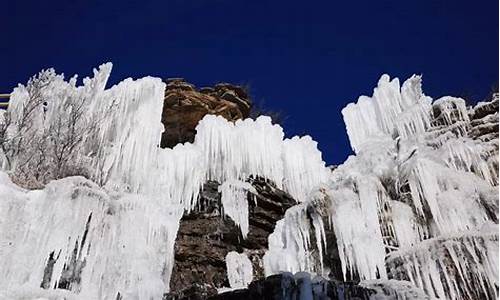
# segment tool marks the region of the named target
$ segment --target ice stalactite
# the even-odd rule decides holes
[[[385,255],[385,249],[379,223],[378,208],[379,203],[386,200],[381,197],[385,197],[384,192],[376,178],[364,177],[354,178],[351,186],[343,187],[339,187],[329,191],[330,198],[334,201],[331,207],[331,222],[336,235],[339,253],[342,264],[342,272],[345,279],[357,276],[362,279],[387,278],[384,261]]]
[[[230,217],[236,224],[240,228],[243,238],[246,239],[249,229],[249,212],[247,198],[248,193],[257,194],[255,188],[250,183],[238,181],[226,181],[218,187],[221,194],[221,200],[223,207],[224,214]]]
[[[460,139],[452,140],[443,145],[443,157],[447,158],[447,165],[453,169],[467,172],[471,172],[482,178],[491,185],[495,185],[498,177],[495,171],[485,158],[487,155],[487,151],[483,145],[473,142],[469,139],[461,138]]]
[[[436,100],[432,103],[434,112],[435,121],[439,122],[438,125],[452,125],[458,122],[465,125],[470,122],[470,121],[466,105],[464,100],[460,98],[446,96]]]
[[[270,117],[260,117],[255,120],[248,119],[237,121],[233,124],[218,116],[207,115],[198,125],[194,144],[203,154],[205,163],[207,167],[206,178],[220,182],[228,180],[237,180],[244,181],[250,176],[257,176],[268,179],[291,194],[298,201],[305,201],[310,190],[327,180],[328,173],[317,147],[317,143],[307,136],[284,139],[283,130],[279,125],[272,125]]]
[[[319,184],[326,182],[329,176],[329,172],[324,166],[321,154],[317,149],[317,143],[310,136],[298,137],[296,136],[292,138],[284,140],[283,145],[282,159],[284,162],[284,190],[288,191],[294,198],[300,202],[308,200],[309,193],[314,189],[318,188]]]
[[[231,288],[234,289],[246,288],[253,278],[253,269],[252,264],[250,260],[245,253],[239,253],[232,251],[226,255],[226,259],[227,273],[229,283]]]
[[[162,107],[165,84],[158,78],[148,77],[136,80],[127,79],[109,89],[104,91],[99,98],[95,100],[99,104],[94,104],[95,111],[90,112],[96,115],[102,114],[102,128],[98,133],[98,140],[97,145],[88,145],[98,147],[95,159],[96,178],[103,179],[106,185],[120,189],[126,187],[127,191],[144,193],[151,189],[148,185],[156,182],[145,179],[151,176],[151,170],[158,168],[159,144],[159,138],[163,130],[162,124],[156,120],[161,120],[161,111],[157,108]],[[111,111],[107,111],[104,106],[112,107]]]

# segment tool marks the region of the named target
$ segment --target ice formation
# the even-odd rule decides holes
[[[123,297],[144,299],[161,298],[163,291],[168,289],[174,246],[179,220],[182,214],[182,207],[160,202],[134,194],[110,195],[90,181],[81,177],[71,177],[51,182],[42,190],[29,191],[20,189],[11,182],[5,173],[1,173],[0,190],[2,197],[0,204],[0,234],[2,238],[0,250],[2,261],[0,265],[1,289],[11,289],[18,286],[67,289],[79,294],[83,299],[102,299],[115,298],[118,290]]]
[[[263,257],[264,269],[266,276],[280,273],[285,271],[294,273],[302,271],[307,271],[314,272],[314,260],[310,253],[311,231],[314,227],[311,225],[305,204],[301,204],[287,210],[284,219],[277,222],[274,232],[269,237],[269,249]],[[320,223],[316,229],[319,235],[317,241],[317,249],[322,250],[323,248],[322,241],[324,241],[324,233],[321,218],[317,217],[316,220]]]
[[[94,71],[94,78],[83,79],[83,86],[76,86],[76,76],[68,82],[51,70],[40,75],[44,84],[34,91],[30,85],[17,87],[12,94],[8,112],[2,114],[0,123],[7,128],[5,137],[10,141],[13,151],[1,151],[2,168],[19,181],[30,179],[42,187],[47,181],[78,173],[90,178],[70,177],[49,182],[43,189],[31,191],[18,188],[2,173],[0,200],[1,207],[0,232],[3,238],[0,249],[1,275],[0,290],[20,286],[68,289],[85,298],[115,299],[119,295],[126,298],[157,299],[167,290],[173,263],[173,246],[182,213],[196,208],[199,191],[205,180],[219,181],[224,212],[240,226],[244,238],[248,231],[248,207],[246,194],[255,190],[245,181],[251,177],[263,177],[292,194],[298,202],[305,201],[309,191],[327,179],[328,173],[316,144],[310,137],[285,139],[281,126],[272,124],[269,116],[230,123],[221,117],[207,116],[199,123],[194,143],[181,144],[171,149],[158,148],[163,127],[160,122],[165,86],[158,78],[127,79],[109,89],[104,89],[111,70],[109,62]],[[52,165],[60,155],[49,156],[52,150],[68,159],[60,161],[65,167],[52,172]],[[54,159],[46,165],[36,164],[49,158]]]
[[[434,101],[422,93],[420,77],[414,76],[400,86],[397,79],[391,80],[385,74],[381,79],[371,98],[362,95],[356,104],[350,104],[342,111],[351,143],[357,155],[350,158],[333,173],[329,193],[331,201],[331,217],[343,263],[343,269],[354,270],[360,279],[390,278],[408,280],[424,290],[431,297],[442,299],[475,299],[482,298],[495,299],[498,294],[498,197],[497,190],[498,176],[496,158],[498,154],[498,134],[494,139],[496,149],[472,137],[470,114],[475,111],[469,111],[462,99],[451,97],[444,97]],[[347,217],[342,218],[344,210],[349,211],[345,216],[352,216],[353,222]],[[382,272],[378,275],[371,266],[377,266]],[[350,249],[351,253],[342,253],[343,249]],[[369,228],[360,231],[364,223]],[[380,232],[368,233],[379,228]],[[369,211],[362,206],[370,207]]]
[[[235,289],[242,288],[246,288],[253,278],[253,269],[252,264],[248,257],[243,253],[239,253],[232,251],[226,255],[226,262],[228,278],[229,283],[231,288]]]
[[[485,141],[474,138],[471,117],[475,110],[466,107],[464,100],[446,96],[435,101],[422,93],[420,76],[413,76],[400,86],[398,80],[383,75],[372,97],[361,96],[357,103],[349,105],[342,111],[353,150],[357,153],[334,170],[326,183],[320,186],[324,200],[319,200],[310,192],[308,201],[288,210],[283,220],[278,223],[273,234],[269,238],[269,249],[264,258],[265,274],[273,274],[280,271],[306,271],[320,273],[334,266],[316,267],[323,264],[314,249],[323,250],[321,242],[316,247],[310,243],[310,232],[314,231],[321,241],[324,226],[315,226],[315,211],[328,222],[327,226],[335,235],[344,279],[378,280],[378,284],[391,285],[392,280],[409,280],[431,298],[448,299],[495,299],[498,294],[498,279],[497,256],[491,249],[498,249],[498,229],[485,230],[484,228],[498,228],[498,157],[498,135],[490,137]],[[498,112],[491,117],[484,117],[485,121],[498,125]],[[467,269],[473,269],[465,275]]]
[[[167,291],[174,262],[173,247],[182,214],[197,208],[200,189],[207,180],[218,181],[224,214],[238,225],[244,239],[249,231],[248,201],[256,191],[247,180],[258,177],[265,178],[295,198],[298,204],[287,210],[269,237],[269,248],[263,257],[264,274],[306,271],[326,276],[334,266],[326,265],[322,257],[328,252],[327,230],[335,236],[344,279],[359,279],[372,286],[406,284],[394,280],[409,281],[426,292],[429,298],[450,299],[496,298],[498,294],[498,194],[498,135],[491,134],[475,139],[472,134],[490,122],[498,124],[498,113],[485,115],[477,125],[470,116],[487,104],[470,109],[460,98],[444,97],[434,101],[422,93],[420,76],[413,76],[400,86],[399,81],[383,74],[371,97],[363,96],[342,111],[354,155],[333,171],[325,167],[316,143],[308,136],[285,139],[282,128],[266,117],[229,122],[221,117],[207,115],[199,122],[194,142],[176,145],[173,149],[161,149],[158,143],[163,129],[160,122],[165,86],[158,78],[127,79],[115,86],[105,90],[112,64],[105,64],[80,86],[76,86],[76,77],[67,82],[50,70],[41,75],[46,82],[35,94],[31,86],[20,86],[13,91],[8,111],[0,115],[0,128],[7,146],[1,150],[0,197],[0,290],[7,295],[17,292],[44,295],[37,288],[70,290],[73,296],[85,299],[159,298]],[[230,287],[245,287],[252,279],[252,265],[246,255],[230,252],[226,259]],[[11,182],[7,173],[16,181],[40,189],[28,191]],[[409,294],[395,296],[411,299]]]
[[[247,197],[248,193],[256,194],[257,193],[254,187],[250,183],[238,181],[226,181],[218,187],[221,194],[221,200],[223,207],[224,214],[228,215],[240,228],[243,238],[246,238],[249,230],[249,215]]]
[[[423,288],[431,294],[440,299],[498,299],[498,269],[499,265],[498,254],[498,226],[485,226],[473,231],[466,231],[460,234],[433,238],[422,242],[412,249],[395,251],[390,254],[387,261],[390,270],[394,278],[408,279],[414,284]]]

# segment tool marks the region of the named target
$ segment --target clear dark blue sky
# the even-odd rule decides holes
[[[284,125],[287,136],[308,133],[317,141],[327,163],[340,163],[351,153],[340,111],[347,103],[357,99],[360,94],[370,94],[380,75],[384,73],[403,78],[415,73],[424,75],[424,92],[434,98],[449,94],[467,94],[481,100],[498,80],[498,0],[416,1],[300,1],[202,0],[124,1],[40,1],[0,0],[0,92],[8,92],[19,82],[26,82],[29,76],[43,68],[52,67],[68,76],[77,73],[82,77],[91,74],[91,68],[107,61],[115,63],[111,81],[115,83],[127,77],[158,76],[163,78],[181,76],[200,86],[223,81],[250,85],[256,102],[262,102],[266,108],[283,112],[287,118]]]

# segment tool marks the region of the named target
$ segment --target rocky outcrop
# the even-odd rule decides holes
[[[261,261],[268,244],[268,237],[273,231],[276,222],[283,218],[285,211],[297,203],[292,197],[264,179],[249,179],[258,194],[254,196],[249,194],[249,232],[247,238],[243,239],[240,230],[228,216],[221,216],[222,205],[217,182],[207,182],[202,191],[199,202],[199,207],[194,211],[184,216],[181,221],[175,245],[175,263],[170,283],[171,294],[165,295],[166,299],[204,299],[208,296],[217,294],[217,288],[229,287],[226,271],[225,257],[230,251],[245,252],[253,264],[253,274],[256,279],[264,277],[263,268]]]
[[[492,97],[490,101],[478,103],[470,112],[471,128],[470,133],[473,138],[485,142],[491,141],[496,139],[498,142],[499,122],[499,118],[498,114],[499,110],[499,94],[497,93],[492,95]]]
[[[365,281],[360,283],[352,282],[344,282],[333,280],[329,280],[319,277],[311,278],[311,274],[300,272],[294,275],[290,273],[284,273],[253,281],[246,289],[242,289],[229,291],[209,297],[200,297],[198,293],[194,292],[179,299],[180,300],[196,300],[200,299],[219,300],[292,300],[315,299],[346,300],[357,300],[380,299],[394,300],[398,299],[417,300],[431,299],[424,294],[422,290],[416,288],[408,282],[393,280],[378,281],[380,280]]]
[[[195,129],[199,121],[207,114],[219,115],[231,121],[247,118],[250,114],[251,102],[245,89],[240,86],[223,83],[218,84],[213,87],[209,87],[198,89],[193,85],[180,78],[172,78],[167,80],[162,118],[162,122],[165,128],[161,141],[161,147],[172,147],[179,143],[189,142],[193,142],[196,131]]]

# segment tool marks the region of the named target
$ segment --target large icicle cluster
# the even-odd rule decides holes
[[[317,253],[325,250],[322,242],[325,230],[317,221],[325,219],[335,235],[344,279],[360,279],[379,286],[405,285],[407,280],[425,291],[430,298],[449,299],[496,299],[498,292],[498,274],[497,259],[498,237],[497,230],[498,222],[498,134],[479,139],[473,136],[474,130],[481,126],[472,122],[471,117],[482,104],[473,109],[467,108],[463,99],[451,97],[444,97],[434,101],[422,93],[420,76],[413,76],[400,86],[399,80],[383,75],[372,97],[361,96],[357,103],[348,105],[342,112],[352,147],[356,154],[333,171],[328,182],[309,194],[308,201],[288,210],[284,219],[279,222],[269,240],[269,249],[264,258],[265,274],[273,274],[282,271],[307,271],[327,275],[328,269],[337,266],[325,266]],[[482,118],[498,127],[498,113]],[[316,237],[316,252],[310,242],[313,230]],[[419,298],[414,295],[392,295],[401,298]]]
[[[0,154],[4,170],[18,179],[17,173],[31,157],[43,159],[42,142],[62,139],[54,147],[65,145],[67,139],[72,141],[67,170],[75,172],[53,174],[48,178],[38,176],[38,168],[32,178],[48,180],[74,174],[86,176],[98,185],[79,177],[70,177],[51,182],[44,189],[33,191],[18,189],[2,174],[0,201],[1,209],[0,230],[2,238],[0,249],[0,275],[7,280],[0,281],[0,290],[19,286],[69,289],[85,298],[116,299],[118,293],[124,298],[157,299],[167,290],[173,263],[173,246],[182,213],[196,208],[200,187],[208,180],[219,181],[224,212],[238,224],[245,238],[248,231],[248,215],[247,192],[256,191],[245,181],[251,177],[263,177],[292,194],[298,202],[306,201],[309,191],[327,180],[328,173],[316,144],[309,136],[285,139],[281,126],[272,124],[270,117],[242,120],[232,123],[221,117],[207,116],[199,123],[194,143],[179,144],[172,149],[160,149],[159,144],[162,131],[161,118],[165,86],[158,78],[127,79],[109,89],[104,89],[111,70],[109,62],[94,71],[94,79],[85,78],[82,86],[76,86],[76,77],[67,82],[51,70],[43,76],[50,78],[34,92],[30,86],[20,86],[13,91],[8,111],[0,116],[0,125],[7,127],[6,137],[16,146],[18,141],[40,140],[37,146]],[[76,107],[79,122],[74,121]]]
[[[471,128],[470,112],[466,106],[464,100],[452,97],[444,97],[434,101],[422,93],[420,76],[413,76],[400,87],[397,79],[390,81],[388,75],[383,75],[371,98],[362,95],[356,104],[350,104],[342,111],[351,143],[357,155],[351,157],[332,174],[328,192],[331,203],[330,217],[336,235],[345,277],[346,269],[363,279],[390,278],[410,281],[427,292],[429,296],[441,299],[476,299],[483,297],[495,299],[498,293],[498,256],[498,194],[495,186],[498,182],[497,164],[498,148],[494,149],[469,135]]]
[[[265,274],[307,271],[326,276],[334,266],[324,265],[323,257],[327,249],[327,230],[335,235],[344,279],[364,279],[365,284],[378,287],[384,284],[395,287],[408,284],[395,280],[410,281],[432,297],[451,299],[494,298],[498,296],[498,235],[495,231],[498,223],[498,135],[488,134],[478,138],[471,135],[486,130],[480,122],[498,122],[498,113],[484,116],[479,113],[487,103],[470,110],[460,98],[444,97],[434,101],[422,93],[420,76],[413,76],[400,86],[399,81],[383,74],[372,97],[363,96],[342,111],[352,147],[356,154],[332,172],[324,164],[316,143],[308,136],[285,139],[282,128],[266,117],[228,122],[224,118],[208,115],[198,124],[194,143],[178,144],[172,149],[161,149],[158,143],[163,129],[160,122],[165,86],[158,78],[127,79],[109,89],[105,88],[112,64],[105,64],[80,86],[76,86],[76,77],[67,82],[51,70],[40,74],[41,85],[30,84],[14,89],[7,113],[0,114],[0,132],[5,146],[0,155],[3,170],[0,174],[0,272],[0,295],[26,294],[52,297],[66,292],[42,293],[37,287],[66,289],[84,299],[159,298],[167,291],[173,263],[173,248],[180,219],[185,211],[196,209],[200,189],[207,180],[218,181],[224,213],[238,225],[245,239],[249,231],[248,200],[257,191],[246,181],[253,177],[265,178],[294,197],[298,204],[288,210],[269,238],[269,249],[262,258]],[[251,263],[244,254],[230,253],[227,258],[228,275],[232,286],[246,286],[251,279]],[[38,190],[25,190],[12,183],[7,173],[18,183],[33,180]],[[63,177],[76,174],[84,177]]]
[[[390,137],[396,135],[405,138],[424,133],[430,126],[430,117],[429,113],[431,99],[421,93],[420,77],[414,75],[413,77],[403,83],[401,88],[397,78],[391,81],[389,75],[384,75],[379,79],[378,87],[374,89],[372,98],[365,96],[361,96],[356,104],[350,104],[342,110],[347,130],[352,147],[357,153],[362,149],[363,145],[370,145],[373,141],[377,141],[386,136]]]
[[[316,213],[308,213],[307,206],[303,203],[287,210],[284,218],[277,222],[274,232],[269,237],[269,249],[263,257],[264,269],[266,276],[272,275],[282,272],[294,272],[306,271],[323,274],[322,253],[325,246],[325,234],[322,218]],[[320,253],[319,258],[320,264],[318,271],[315,267],[315,260],[310,250],[311,242],[311,237],[310,235],[313,230],[315,232],[316,248]]]
[[[71,177],[51,182],[42,190],[27,191],[19,188],[12,183],[3,171],[0,175],[0,234],[2,238],[0,246],[0,255],[2,263],[0,267],[0,290],[18,289],[21,285],[26,288],[68,289],[75,293],[79,293],[82,299],[116,299],[118,290],[123,297],[140,299],[161,298],[164,291],[168,289],[170,274],[173,263],[173,249],[182,209],[179,205],[170,205],[134,194],[110,195],[93,183],[81,177]]]
[[[499,266],[498,251],[498,227],[486,226],[474,231],[466,231],[460,234],[434,238],[425,241],[417,245],[412,250],[402,250],[391,253],[387,261],[390,270],[393,277],[406,279],[432,293],[441,299],[498,299],[498,270]]]

